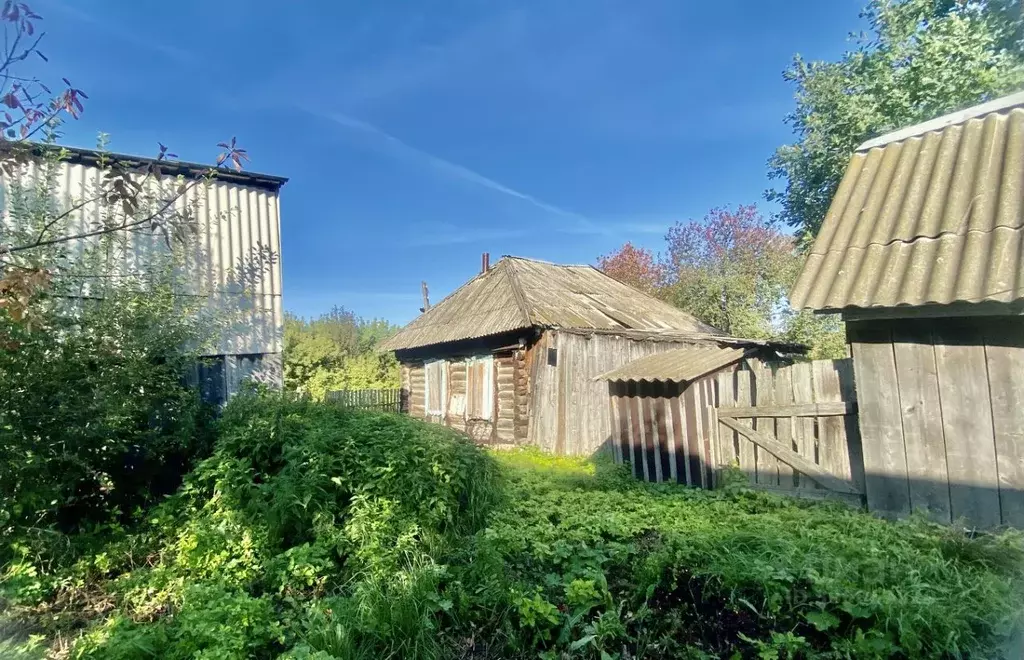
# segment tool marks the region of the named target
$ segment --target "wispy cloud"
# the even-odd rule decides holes
[[[530,233],[524,230],[497,228],[462,227],[447,223],[423,223],[411,225],[405,233],[407,238],[404,244],[408,246],[434,246],[457,245],[501,241],[523,238]]]
[[[572,222],[570,225],[559,227],[560,230],[583,233],[601,233],[601,228],[588,218],[580,214],[566,209],[504,184],[471,169],[422,150],[410,144],[374,125],[342,113],[331,112],[323,113],[304,108],[308,112],[326,119],[342,127],[363,133],[375,138],[377,148],[395,157],[413,161],[429,168],[449,178],[469,183],[527,203],[539,209]]]

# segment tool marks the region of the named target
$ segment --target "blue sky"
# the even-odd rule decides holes
[[[90,96],[83,119],[68,126],[66,143],[93,147],[97,131],[108,132],[113,150],[152,156],[160,140],[184,159],[211,162],[218,142],[235,134],[252,155],[251,169],[290,177],[281,194],[285,308],[303,315],[316,315],[336,305],[403,324],[417,314],[420,280],[428,281],[435,302],[478,271],[481,252],[512,254],[569,263],[590,263],[627,240],[659,250],[672,222],[701,217],[712,206],[757,202],[768,185],[766,161],[776,147],[792,139],[783,117],[793,106],[793,90],[780,75],[797,51],[809,59],[834,59],[848,48],[847,34],[859,28],[860,0],[750,2],[737,0],[480,0],[299,3],[241,0],[155,2],[38,0],[30,3],[45,19],[46,79],[68,78]]]

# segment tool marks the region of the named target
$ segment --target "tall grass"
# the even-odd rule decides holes
[[[1018,533],[976,538],[920,521],[892,524],[837,505],[811,504],[750,492],[721,493],[639,483],[610,462],[549,457],[536,451],[484,452],[448,429],[389,414],[361,413],[267,395],[249,395],[235,399],[222,416],[215,453],[189,475],[183,488],[131,530],[107,530],[72,540],[78,560],[57,570],[44,570],[25,554],[4,568],[2,592],[12,616],[79,658],[423,658],[707,658],[1013,657],[1001,647],[1021,624],[1024,550]],[[10,642],[4,651],[38,658],[38,652]]]

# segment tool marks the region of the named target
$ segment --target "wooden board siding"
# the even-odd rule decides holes
[[[947,460],[943,439],[942,416],[934,413],[940,410],[938,376],[932,342],[921,342],[921,337],[930,337],[931,332],[927,321],[916,321],[893,327],[892,332],[892,345],[898,377],[898,387],[904,444],[907,457],[907,470],[910,504],[913,508],[924,510],[933,519],[949,521],[951,511],[949,490],[947,484]]]
[[[1014,325],[994,324],[985,329],[985,346],[989,380],[991,387],[994,442],[997,460],[1001,515],[1004,524],[1024,529],[1024,352],[1020,348],[1022,343],[1020,329]]]
[[[686,344],[663,341],[646,341],[613,335],[597,334],[589,336],[548,330],[530,351],[530,365],[533,375],[529,409],[531,416],[529,442],[548,452],[589,456],[602,449],[614,454],[614,438],[618,437],[610,411],[610,391],[608,382],[594,379],[600,375],[640,358],[680,347]],[[555,349],[557,354],[556,365],[549,365],[549,349]]]
[[[904,516],[911,512],[906,452],[904,441],[897,369],[892,344],[892,328],[888,323],[853,323],[846,326],[851,347],[858,384],[859,426],[864,447],[864,461],[867,502],[870,510],[883,515]],[[939,411],[928,411],[935,415]]]
[[[684,387],[676,383],[614,382],[611,387],[612,413],[609,417],[615,420],[612,443],[615,460],[631,464],[633,473],[637,478],[654,482],[668,481],[710,488],[713,483],[713,468],[716,454],[709,431],[714,421],[713,413],[708,413],[717,397],[716,376],[712,375]]]
[[[966,525],[987,528],[1003,525],[1024,526],[1024,318],[1014,317],[869,320],[850,321],[847,326],[855,362],[865,478],[869,509],[900,515],[920,509],[935,521],[946,523],[962,520]]]

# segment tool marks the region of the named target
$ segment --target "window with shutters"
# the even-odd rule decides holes
[[[487,355],[467,359],[466,363],[467,373],[467,390],[466,415],[467,419],[482,419],[489,420],[493,417],[494,403],[494,397],[493,356]]]
[[[429,360],[424,363],[425,379],[425,384],[424,388],[426,415],[444,415],[447,395],[447,366],[445,360]]]

